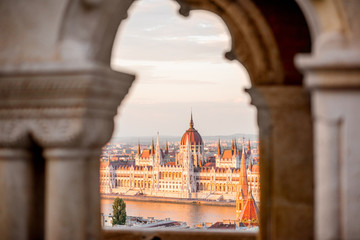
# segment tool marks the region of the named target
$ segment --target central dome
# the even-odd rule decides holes
[[[192,115],[191,113],[190,127],[184,134],[182,137],[180,145],[186,145],[188,140],[190,141],[189,144],[190,145],[203,145],[203,143],[202,138],[198,132],[194,127]]]

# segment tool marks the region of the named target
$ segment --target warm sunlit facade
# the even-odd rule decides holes
[[[186,198],[192,198],[214,200],[228,200],[235,201],[241,171],[245,173],[245,177],[247,185],[251,186],[255,201],[259,203],[260,197],[259,172],[258,163],[252,159],[250,148],[250,142],[246,154],[244,143],[242,146],[242,156],[237,148],[237,144],[234,139],[231,150],[224,150],[224,154],[221,154],[221,148],[219,144],[216,163],[206,162],[204,155],[204,143],[201,136],[194,127],[192,116],[191,117],[189,129],[184,134],[180,143],[180,150],[177,154],[174,162],[169,162],[169,155],[167,143],[163,152],[159,145],[159,136],[157,137],[156,146],[152,143],[149,149],[145,149],[141,151],[139,143],[135,159],[135,165],[128,165],[117,162],[102,162],[100,169],[100,189],[101,193],[109,194],[144,195],[163,197]],[[222,164],[227,161],[228,152],[231,153],[231,158],[235,160],[236,164],[228,165]],[[240,169],[240,160],[242,168]]]

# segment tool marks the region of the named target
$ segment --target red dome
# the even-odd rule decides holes
[[[180,145],[186,145],[188,140],[190,140],[189,145],[203,145],[203,142],[201,137],[197,130],[192,126],[194,126],[192,117],[192,113],[191,115],[190,128],[186,131],[182,137]]]

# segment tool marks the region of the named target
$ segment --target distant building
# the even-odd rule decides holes
[[[165,153],[159,146],[159,139],[157,136],[157,139],[156,150],[154,146],[154,142],[152,141],[151,147],[152,148],[141,151],[140,147],[140,143],[138,143],[137,154],[136,152],[135,161],[135,165],[138,166],[153,166],[164,165],[167,161],[168,163],[169,156],[168,145],[166,142]]]
[[[225,220],[222,222],[217,222],[209,227],[208,229],[225,230],[236,230],[236,222],[234,221],[229,220]]]
[[[259,170],[258,165],[252,166],[251,161],[249,161],[248,169],[246,171],[245,160],[245,152],[243,147],[241,159],[240,173],[240,177],[237,191],[236,204],[236,219],[243,225],[247,227],[254,227],[259,225],[259,212],[258,207],[253,195],[252,189],[254,189],[257,197],[258,197],[258,191],[260,187],[259,182]]]
[[[139,143],[135,159],[135,165],[117,165],[113,162],[105,162],[101,163],[100,174],[100,191],[103,193],[118,193],[130,195],[134,195],[141,194],[154,196],[184,198],[199,198],[213,200],[236,200],[237,187],[241,176],[250,176],[243,181],[251,181],[247,185],[252,186],[254,193],[254,198],[259,202],[259,172],[252,172],[252,168],[256,170],[256,164],[252,167],[251,154],[246,155],[249,157],[240,158],[236,142],[237,141],[233,141],[232,150],[224,150],[224,154],[218,157],[215,162],[206,162],[204,154],[204,143],[201,136],[194,127],[193,118],[191,114],[190,124],[189,128],[182,137],[180,143],[180,150],[175,157],[175,161],[169,162],[170,156],[167,143],[163,152],[159,145],[159,135],[157,136],[156,147],[153,141],[149,149],[141,149]],[[240,170],[245,172],[245,175],[240,175]],[[243,154],[245,148],[243,143],[242,148]],[[246,159],[248,163],[248,171],[246,167]],[[221,148],[219,148],[217,153],[221,152]],[[242,170],[238,168],[244,166]]]

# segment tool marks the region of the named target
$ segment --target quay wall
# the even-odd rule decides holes
[[[237,203],[233,202],[219,201],[214,201],[199,199],[193,199],[173,198],[162,197],[146,196],[133,196],[114,194],[101,194],[101,199],[114,199],[118,197],[123,199],[126,200],[138,201],[149,202],[157,202],[168,203],[189,204],[207,205],[218,206],[222,206],[235,207]]]

